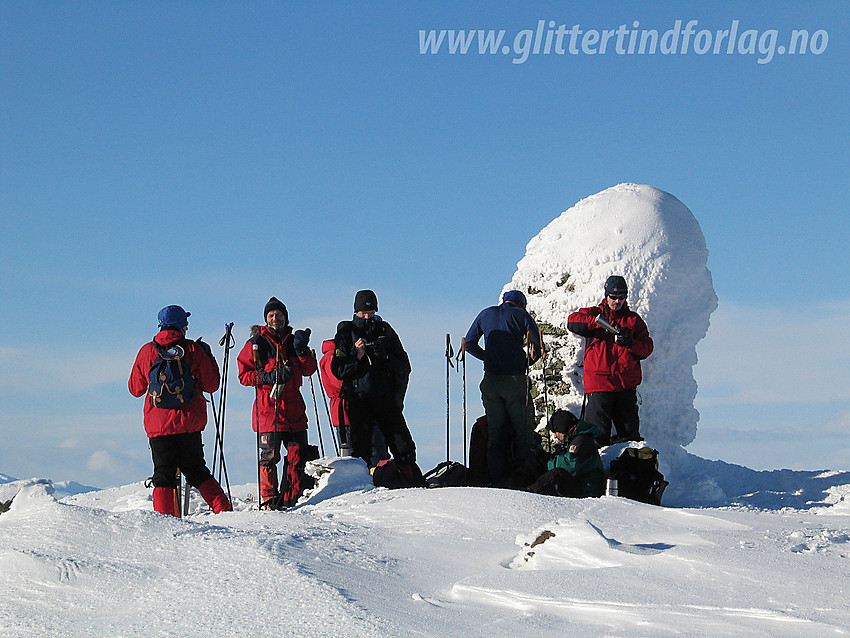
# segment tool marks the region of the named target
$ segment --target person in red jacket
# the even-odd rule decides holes
[[[311,376],[317,370],[317,361],[309,346],[310,329],[293,331],[289,324],[288,312],[284,304],[273,296],[264,307],[265,326],[256,325],[251,328],[252,335],[237,357],[240,384],[257,388],[252,414],[253,430],[258,433],[260,505],[261,509],[285,509],[295,504],[305,489],[311,486],[312,480],[304,470],[307,461],[319,457],[315,447],[308,444],[306,407],[300,391],[303,376]],[[278,487],[277,463],[281,460],[281,447],[286,447],[286,460],[283,476]]]
[[[197,488],[214,513],[233,510],[229,499],[204,462],[201,432],[207,423],[207,408],[203,392],[212,393],[218,389],[220,381],[219,369],[208,345],[200,340],[192,341],[185,338],[190,314],[180,306],[170,305],[160,311],[158,317],[160,330],[151,342],[144,345],[137,354],[128,383],[129,392],[137,398],[147,394],[144,406],[144,426],[149,440],[154,465],[153,484],[153,506],[157,513],[179,516],[176,494],[178,468],[186,478],[188,484]],[[184,404],[179,407],[161,407],[157,405],[162,387],[150,378],[151,369],[161,358],[161,353],[165,353],[166,357],[179,356],[179,370],[187,364],[194,386],[192,390],[186,388],[178,400]]]
[[[569,315],[567,329],[586,338],[583,377],[586,397],[584,420],[599,427],[604,437],[601,443],[606,444],[610,441],[612,422],[616,429],[615,441],[641,441],[636,388],[642,382],[641,361],[652,354],[654,345],[645,322],[638,314],[630,310],[626,301],[628,289],[625,278],[615,274],[605,281],[605,298],[598,306],[583,308]],[[606,319],[616,334],[602,327]]]

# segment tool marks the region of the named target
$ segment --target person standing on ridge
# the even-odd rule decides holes
[[[538,326],[526,309],[526,299],[522,292],[514,290],[505,293],[501,304],[489,307],[481,311],[469,329],[465,339],[467,353],[484,362],[484,375],[480,387],[487,420],[487,464],[492,486],[507,486],[514,469],[522,465],[535,445],[534,434],[535,425],[534,408],[529,394],[528,367],[542,356],[541,340]],[[485,349],[478,344],[483,336]],[[530,344],[525,343],[530,337]]]
[[[313,446],[308,446],[306,406],[300,391],[303,376],[311,376],[317,370],[317,361],[309,346],[310,328],[293,332],[285,305],[275,297],[271,297],[264,308],[263,314],[266,324],[252,326],[250,337],[237,357],[239,381],[242,385],[257,388],[252,414],[252,427],[258,433],[260,509],[285,509],[295,504],[304,490],[312,486],[313,481],[305,472],[306,461],[316,459],[319,455]],[[287,450],[283,476],[278,484],[277,464],[281,461],[281,446]]]
[[[176,490],[178,486],[178,468],[190,486],[196,487],[213,512],[232,511],[232,504],[206,465],[203,456],[202,433],[207,421],[207,408],[203,392],[211,393],[219,389],[220,371],[209,346],[200,339],[193,341],[186,338],[190,313],[175,304],[162,309],[158,314],[159,331],[152,341],[143,345],[136,357],[128,383],[129,392],[136,397],[146,396],[144,407],[144,426],[149,440],[154,467],[152,497],[154,510],[162,514],[179,516]]]
[[[378,425],[400,471],[411,486],[424,486],[424,480],[416,462],[416,447],[403,415],[403,406],[411,369],[409,359],[397,334],[389,324],[376,315],[378,304],[376,294],[369,289],[356,292],[353,319],[339,323],[334,340],[335,349],[331,364],[331,372],[343,385],[341,394],[350,423],[352,455],[361,458],[372,468],[378,461],[372,457],[372,427]]]
[[[623,276],[611,275],[604,284],[605,298],[598,306],[581,309],[569,315],[567,328],[572,332],[585,338],[583,378],[586,401],[584,420],[597,426],[602,432],[600,443],[607,444],[611,441],[612,425],[617,429],[614,442],[643,440],[639,432],[639,418],[636,387],[642,382],[641,361],[651,355],[654,345],[645,322],[637,313],[630,310],[627,302],[628,286]]]
[[[332,426],[344,430],[343,439],[347,443],[350,429],[350,424],[342,397],[343,382],[336,378],[333,373],[331,367],[336,348],[333,338],[322,342],[322,356],[319,362],[319,368],[321,372],[321,381],[324,389],[330,401],[329,409]],[[390,457],[389,451],[380,428],[373,424],[371,428],[372,432],[371,438],[372,444],[370,463],[375,464]]]

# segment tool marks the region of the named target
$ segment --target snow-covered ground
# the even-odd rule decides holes
[[[715,471],[718,490],[728,496],[722,508],[656,507],[613,497],[577,500],[482,488],[388,490],[371,487],[364,463],[353,459],[323,459],[319,464],[327,468],[312,498],[287,512],[259,512],[250,498],[254,485],[235,487],[237,511],[213,516],[193,497],[191,514],[182,520],[153,513],[148,489],[139,484],[74,494],[81,486],[31,479],[0,484],[0,504],[14,498],[0,520],[0,636],[528,636],[838,636],[850,634],[850,473],[760,472],[690,457],[690,471]]]

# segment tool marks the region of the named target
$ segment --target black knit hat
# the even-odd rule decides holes
[[[611,275],[606,281],[604,286],[605,296],[626,296],[628,291],[626,281],[622,276],[616,275]]]
[[[565,434],[568,434],[573,427],[578,423],[578,419],[572,412],[565,410],[557,410],[550,418],[547,427],[551,432],[557,432]]]
[[[275,297],[271,297],[264,307],[264,312],[263,317],[265,322],[269,312],[273,310],[280,310],[284,314],[286,323],[288,324],[288,312],[285,305],[279,300]]]
[[[361,290],[356,293],[354,303],[354,312],[369,311],[378,311],[378,304],[376,294],[371,290]]]

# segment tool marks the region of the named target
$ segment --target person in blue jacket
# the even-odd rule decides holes
[[[492,486],[506,486],[514,469],[523,463],[535,444],[533,434],[535,426],[534,408],[530,397],[528,383],[528,367],[541,357],[542,352],[539,328],[526,309],[526,299],[522,292],[514,290],[504,293],[502,304],[487,308],[479,313],[466,335],[466,352],[484,362],[484,375],[480,388],[487,419],[487,463]],[[485,348],[478,345],[483,336]]]

